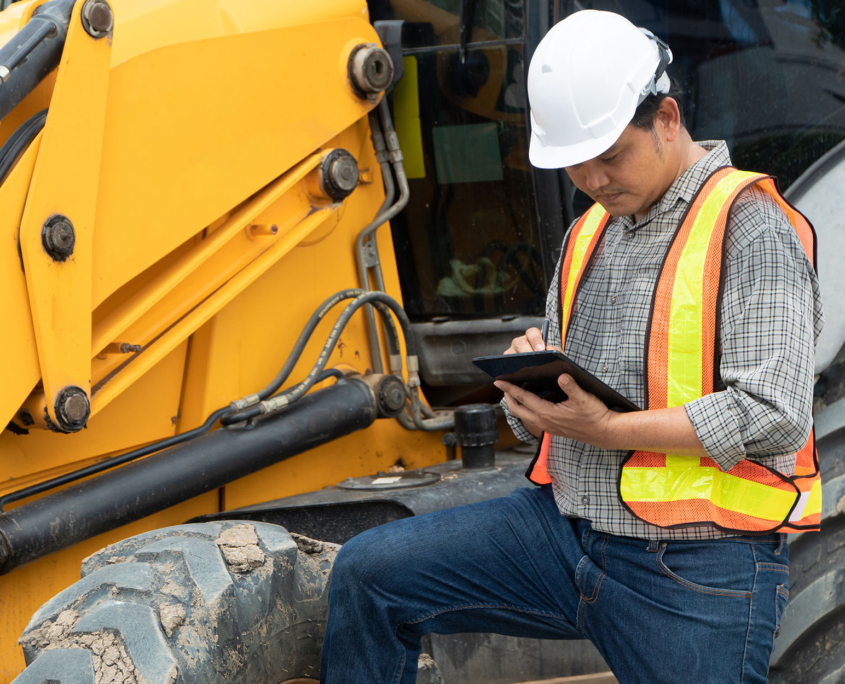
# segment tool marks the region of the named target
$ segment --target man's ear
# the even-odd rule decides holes
[[[666,96],[660,103],[655,119],[655,123],[659,125],[661,136],[665,142],[670,143],[674,142],[677,138],[679,134],[681,126],[681,121],[680,112],[676,101],[671,97]]]

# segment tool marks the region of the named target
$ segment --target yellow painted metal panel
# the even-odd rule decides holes
[[[128,391],[91,420],[85,430],[72,435],[56,433],[46,430],[31,430],[28,435],[15,435],[8,431],[0,432],[0,472],[4,476],[0,486],[0,494],[19,489],[27,484],[57,475],[56,469],[76,469],[77,463],[98,455],[124,450],[173,435],[178,413],[188,343],[183,343],[136,383]],[[18,478],[28,477],[30,481],[18,483]]]
[[[113,67],[146,52],[171,45],[242,33],[261,31],[288,26],[295,26],[353,16],[368,20],[366,0],[321,0],[317,2],[296,2],[273,0],[152,0],[113,0],[115,12],[119,20],[120,40],[116,43],[113,54]]]
[[[103,148],[103,161],[93,250],[98,269],[93,295],[95,307],[111,293],[240,202],[249,197],[366,114],[373,105],[356,97],[347,82],[346,59],[354,44],[378,40],[364,16],[172,45],[121,62],[111,72]]]
[[[6,330],[0,337],[0,358],[8,360],[3,365],[2,382],[3,390],[0,394],[0,425],[7,424],[41,376],[26,286],[26,281],[17,247],[20,219],[40,143],[40,136],[33,142],[0,188],[0,265],[3,295],[0,299],[0,317]]]
[[[100,168],[100,155],[111,54],[111,35],[96,40],[85,31],[80,18],[82,3],[77,3],[73,10],[44,131],[21,224],[20,241],[47,409],[53,422],[58,424],[53,405],[62,388],[73,385],[90,395],[91,371],[90,359],[93,227]],[[47,220],[56,215],[67,217],[76,235],[72,255],[64,261],[50,257],[42,244],[42,230]],[[69,160],[73,161],[73,173],[69,173]]]

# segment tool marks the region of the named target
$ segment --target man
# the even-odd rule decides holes
[[[664,70],[672,57],[667,47],[614,13],[582,11],[555,26],[536,49],[527,80],[532,111],[531,162],[540,167],[564,167],[575,184],[597,202],[569,231],[548,300],[549,342],[647,411],[615,414],[565,375],[558,380],[569,399],[555,405],[503,382],[507,418],[519,438],[541,444],[529,475],[541,488],[519,490],[509,497],[405,520],[368,531],[340,549],[331,583],[329,621],[323,652],[323,682],[414,682],[421,637],[426,633],[487,632],[552,639],[590,638],[621,682],[765,682],[771,651],[788,595],[788,554],[784,533],[818,526],[821,491],[811,435],[813,347],[823,323],[810,228],[763,177],[732,170],[724,142],[694,143],[683,126],[681,109]],[[513,341],[510,354],[546,348],[537,329]]]

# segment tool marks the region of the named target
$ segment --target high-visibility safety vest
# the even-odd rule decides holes
[[[724,269],[724,243],[730,210],[741,193],[754,184],[773,197],[794,227],[814,268],[816,263],[816,237],[808,220],[783,199],[771,177],[725,167],[714,172],[702,186],[679,226],[665,256],[655,287],[645,343],[644,361],[646,407],[650,410],[680,406],[719,389],[719,329]],[[813,433],[797,455],[794,475],[788,476],[747,458],[725,473],[711,458],[633,451],[622,461],[618,483],[619,496],[625,507],[640,520],[666,529],[711,524],[725,531],[745,533],[796,532],[819,529],[822,504],[821,483]],[[568,236],[560,273],[560,310],[561,346],[565,350],[566,336],[580,285],[597,251],[610,217],[597,203],[580,218]],[[547,470],[550,436],[545,433],[539,451],[526,474],[535,485],[552,483]]]

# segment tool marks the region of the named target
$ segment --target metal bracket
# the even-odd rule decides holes
[[[389,89],[392,89],[401,79],[404,73],[402,57],[401,35],[404,20],[384,20],[380,21],[376,21],[373,25],[378,35],[383,47],[388,53],[393,63],[394,70],[392,83]]]
[[[111,29],[105,41],[92,37],[83,24],[81,13],[86,3],[79,2],[74,7],[48,116],[21,224],[21,248],[49,420],[61,431],[74,432],[83,428],[90,413],[91,372],[92,251],[92,238],[99,180],[101,152],[111,59]],[[72,409],[69,415],[66,405],[69,400]],[[100,10],[105,0],[97,0]]]
[[[379,265],[380,261],[377,246],[375,240],[372,236],[365,244],[363,254],[363,263],[368,269]]]

